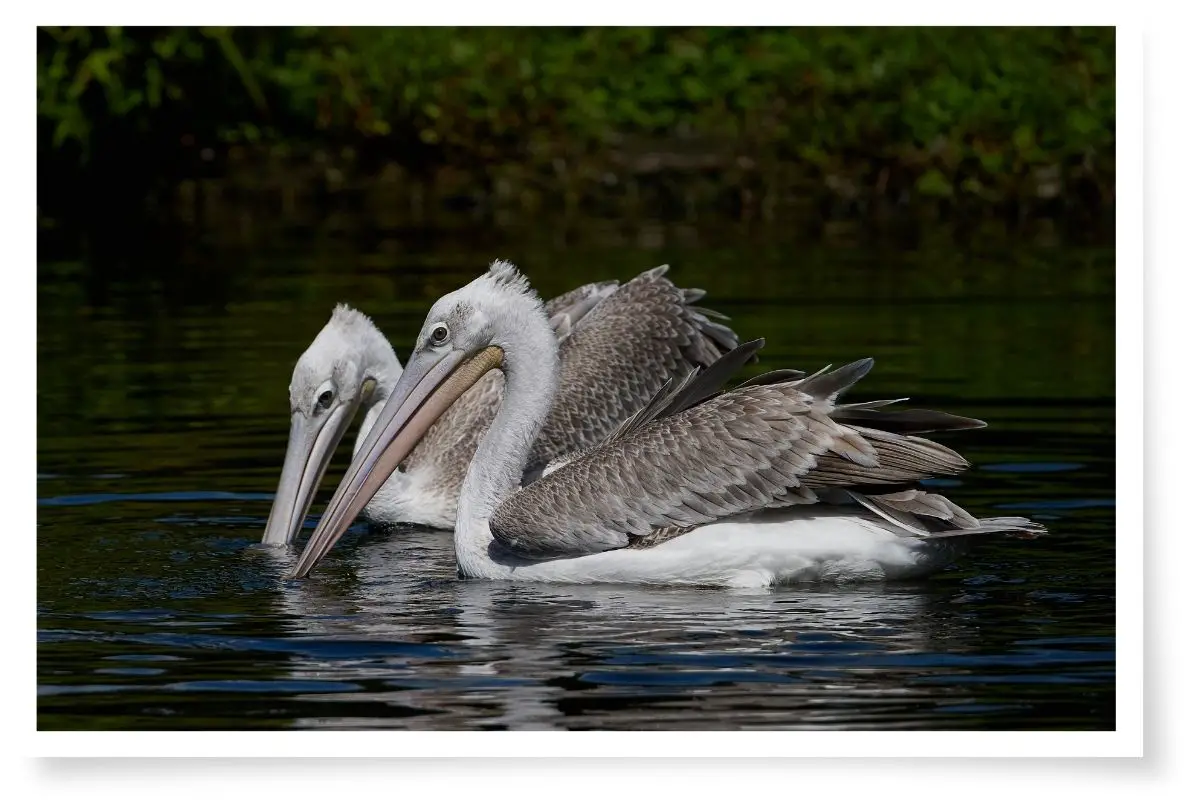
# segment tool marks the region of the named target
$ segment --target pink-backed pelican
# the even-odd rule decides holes
[[[705,294],[699,290],[678,288],[666,276],[666,266],[646,272],[621,286],[615,281],[584,285],[550,301],[546,307],[563,375],[562,387],[524,467],[530,479],[558,457],[594,445],[647,401],[664,380],[683,375],[697,365],[708,365],[737,344],[737,336],[712,313],[692,304]],[[358,454],[403,370],[389,341],[365,315],[343,305],[337,307],[328,323],[296,364],[289,390],[293,418],[283,470],[262,541],[266,544],[287,545],[298,535],[323,474],[361,404],[366,410],[354,447]],[[471,459],[500,403],[505,382],[495,370],[466,391],[416,445],[398,470],[391,470],[364,510],[371,522],[386,524],[404,522],[452,530],[461,486]]]
[[[514,266],[498,261],[486,274],[435,302],[422,328],[406,370],[345,475],[292,575],[304,577],[342,534],[385,477],[455,400],[494,368],[502,371],[506,384],[500,407],[472,458],[460,496],[453,541],[459,570],[466,577],[555,582],[760,586],[813,581],[918,577],[946,565],[972,535],[1005,533],[1028,538],[1045,532],[1041,525],[1019,517],[976,518],[946,498],[918,487],[923,478],[958,473],[969,465],[954,450],[914,434],[982,426],[980,421],[927,410],[891,410],[889,400],[840,405],[838,396],[870,371],[870,358],[808,376],[790,370],[767,373],[722,394],[720,387],[762,344],[762,339],[736,347],[711,366],[666,381],[650,402],[599,443],[565,458],[540,478],[521,486],[530,446],[552,414],[560,370],[557,341],[541,302]]]

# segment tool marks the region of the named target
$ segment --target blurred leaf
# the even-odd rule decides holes
[[[267,104],[256,78],[244,59],[227,28],[206,28],[203,33],[217,42],[222,52],[236,71],[247,91],[260,110],[266,110]]]
[[[752,153],[759,170],[798,164],[811,173],[833,172],[849,181],[869,180],[887,165],[889,187],[942,198],[961,185],[965,193],[1030,191],[1028,180],[1000,180],[1041,166],[1088,164],[1087,174],[1111,188],[1115,161],[1115,38],[1112,28],[633,28],[93,27],[41,27],[38,32],[39,150],[90,159],[95,141],[177,144],[181,138],[352,147],[371,137],[386,137],[387,157],[407,167],[437,161],[484,175],[497,164],[523,165],[532,174],[550,174],[565,151],[600,159],[614,148],[677,147],[681,152]]]
[[[953,192],[953,186],[942,172],[937,169],[929,169],[923,173],[917,181],[915,188],[918,193],[923,195],[941,197],[951,196]]]
[[[1036,139],[1035,135],[1032,129],[1029,125],[1022,125],[1013,132],[1013,142],[1019,151],[1028,151],[1034,146]]]

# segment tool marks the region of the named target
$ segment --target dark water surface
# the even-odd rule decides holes
[[[979,246],[938,240],[917,246],[802,241],[780,232],[713,226],[627,228],[596,226],[571,235],[548,231],[279,229],[236,240],[201,236],[159,247],[130,236],[126,250],[42,247],[38,299],[38,722],[43,729],[253,728],[932,728],[1111,729],[1114,725],[1114,260],[1112,249],[1008,239]],[[516,585],[456,579],[449,534],[355,530],[307,582],[281,579],[295,555],[252,549],[265,523],[287,439],[290,369],[339,300],[371,313],[405,360],[428,304],[501,256],[515,259],[546,297],[588,280],[621,277],[667,262],[679,284],[709,289],[707,305],[732,316],[739,334],[769,341],[758,370],[787,366],[810,369],[871,354],[878,366],[854,391],[853,399],[906,396],[923,405],[987,419],[992,427],[945,437],[977,466],[944,490],[975,514],[1026,514],[1044,522],[1054,535],[1035,541],[987,540],[951,569],[929,580],[907,584],[736,591]],[[350,436],[327,474],[318,512],[349,460]]]

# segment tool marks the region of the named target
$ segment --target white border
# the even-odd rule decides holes
[[[952,732],[930,731],[831,732],[813,731],[789,732],[754,731],[734,732],[509,732],[311,731],[264,732],[254,731],[214,732],[78,732],[58,731],[37,733],[37,754],[111,757],[140,756],[155,753],[190,756],[318,758],[336,754],[364,758],[453,758],[463,756],[530,758],[561,755],[584,758],[656,758],[685,756],[689,758],[778,758],[876,755],[909,758],[942,758],[949,754],[970,755],[983,758],[1116,757],[1132,755],[1126,735],[1115,732]]]
[[[1117,377],[1126,376],[1117,386],[1117,511],[1116,551],[1117,625],[1117,732],[1142,752],[1143,676],[1142,602],[1143,594],[1143,451],[1141,437],[1134,438],[1135,426],[1143,417],[1142,353],[1143,349],[1143,174],[1142,39],[1140,33],[1118,27],[1117,124],[1117,217],[1116,240],[1117,266]]]
[[[20,596],[5,607],[20,610],[29,654],[19,665],[5,664],[8,691],[25,713],[4,715],[17,724],[23,751],[38,755],[119,756],[138,755],[313,756],[336,755],[429,757],[443,754],[501,756],[588,755],[687,755],[692,757],[874,755],[917,757],[957,755],[1004,756],[1106,756],[1142,753],[1141,555],[1141,446],[1135,435],[1142,414],[1141,365],[1142,280],[1141,135],[1142,41],[1137,29],[1123,24],[1119,30],[1118,380],[1119,445],[1118,700],[1116,733],[751,733],[667,734],[649,733],[525,734],[330,732],[31,733],[37,722],[34,695],[14,688],[36,685],[31,595],[36,596],[36,578],[32,569],[9,568]],[[409,24],[582,23],[560,5],[548,16],[534,4],[461,2],[449,6],[378,9],[365,5],[294,2],[284,9],[273,3],[258,6],[221,0],[204,4],[205,15],[237,20],[242,24],[282,24],[284,15],[310,22],[334,16],[337,23],[395,21]],[[699,24],[786,22],[792,16],[807,24],[972,23],[977,10],[940,3],[859,2],[854,8],[802,7],[786,10],[764,3],[688,5],[687,21]],[[5,94],[18,109],[30,99],[34,53],[31,23],[5,25]],[[62,2],[39,14],[78,23],[135,17],[157,21],[182,13],[159,4]],[[1117,18],[1116,4],[1071,2],[1049,8],[1042,2],[1008,2],[1005,16],[1037,17],[1040,25],[1085,20],[1098,25]],[[587,10],[587,22],[677,23],[683,18],[678,6],[664,9],[622,0]],[[9,273],[24,283],[25,297],[36,296],[33,225],[19,226],[9,246],[26,254],[10,256]],[[36,512],[27,496],[12,501],[18,564],[34,563]],[[10,306],[5,341],[23,346],[16,361],[30,366],[22,374],[36,374],[36,358],[28,346],[33,302]],[[29,188],[36,185],[36,161],[17,157],[9,167],[22,177],[8,191],[13,206],[6,220],[30,219]],[[33,153],[36,148],[31,124],[28,130],[4,130],[4,154]],[[1177,99],[1194,96],[1189,58],[1186,80],[1179,80]],[[876,783],[855,768],[857,789]],[[36,454],[36,440],[25,427],[27,452]],[[33,485],[32,469],[23,478],[5,485]],[[20,401],[35,406],[30,392]],[[187,792],[174,783],[173,792]]]

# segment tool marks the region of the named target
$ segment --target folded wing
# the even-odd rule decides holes
[[[628,417],[644,407],[666,381],[688,375],[694,368],[712,365],[721,355],[737,345],[737,335],[718,320],[717,315],[693,305],[705,293],[694,289],[680,289],[665,276],[666,266],[647,271],[610,292],[571,325],[560,345],[561,372],[560,387],[546,422],[530,454],[528,478],[536,477],[549,462],[597,445]],[[562,319],[563,310],[551,308],[552,318]]]
[[[958,473],[969,464],[950,448],[912,434],[982,426],[980,421],[929,410],[889,411],[889,401],[838,406],[837,397],[869,371],[873,361],[867,359],[807,377],[788,371],[767,374],[723,394],[712,393],[762,345],[760,341],[744,344],[717,362],[708,372],[698,371],[664,385],[646,408],[605,440],[508,498],[491,517],[491,531],[499,544],[519,555],[538,559],[583,555],[668,538],[698,526],[750,511],[823,502],[855,502],[915,535],[942,535],[979,526],[980,522],[943,497],[915,488],[921,479]]]

